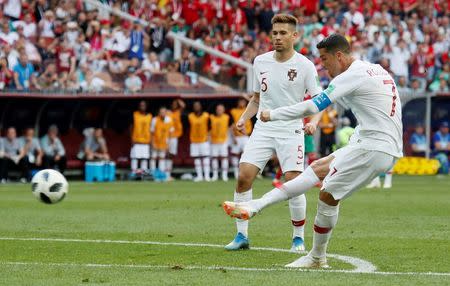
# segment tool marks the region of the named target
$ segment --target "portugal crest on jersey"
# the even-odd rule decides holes
[[[290,69],[287,74],[289,79],[289,81],[295,81],[293,80],[297,77],[297,73],[296,69]]]

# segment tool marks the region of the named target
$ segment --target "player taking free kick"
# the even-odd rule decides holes
[[[268,206],[303,194],[323,179],[323,186],[320,192],[317,213],[314,223],[313,249],[307,254],[286,267],[327,268],[326,252],[331,233],[337,222],[340,202],[365,185],[381,173],[388,171],[402,154],[402,119],[400,98],[394,81],[387,71],[378,65],[354,59],[350,53],[350,46],[344,36],[333,34],[318,43],[321,61],[333,79],[326,90],[312,99],[294,105],[261,112],[260,119],[267,122],[300,118],[311,115],[323,110],[333,102],[338,102],[350,108],[358,120],[358,125],[348,145],[325,157],[312,163],[301,175],[264,195],[259,199],[241,203],[231,202],[223,202],[223,208],[230,216],[245,220],[252,217]]]

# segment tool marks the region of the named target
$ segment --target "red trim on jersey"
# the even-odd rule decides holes
[[[305,225],[306,220],[305,219],[303,220],[298,221],[292,220],[292,225],[296,227],[300,227],[304,225]]]
[[[329,232],[330,232],[331,228],[321,227],[318,226],[314,224],[314,231],[320,234],[325,234]]]

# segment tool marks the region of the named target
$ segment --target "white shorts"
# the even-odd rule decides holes
[[[372,151],[360,149],[355,146],[348,145],[330,154],[335,157],[330,165],[330,170],[323,182],[322,190],[331,194],[335,200],[345,199],[353,193],[371,182],[373,179],[381,174],[387,172],[395,164],[396,158],[389,154],[377,151]]]
[[[135,159],[149,159],[150,157],[150,145],[146,144],[134,144],[131,149],[130,154],[130,158]]]
[[[235,137],[236,143],[231,145],[231,153],[234,154],[238,155],[242,153],[249,139],[249,136],[238,136],[240,137]]]
[[[191,143],[190,146],[190,156],[193,157],[206,157],[210,156],[210,143],[208,142],[204,142],[202,143]]]
[[[177,150],[178,152],[178,138],[174,137],[175,138],[169,138],[169,154],[173,155],[177,155],[178,154]]]
[[[159,150],[153,149],[152,152],[151,157],[152,159],[161,158],[166,158],[167,152],[168,151],[163,150]]]
[[[228,157],[228,144],[226,143],[222,143],[224,144],[211,144],[211,157]]]
[[[258,132],[258,130],[254,130],[250,137],[248,142],[245,147],[239,163],[249,163],[256,166],[262,171],[266,164],[271,159],[273,154],[277,156],[283,173],[290,171],[296,171],[303,172],[304,168],[304,137],[303,133],[299,134],[295,137],[287,138],[281,138],[269,137]]]

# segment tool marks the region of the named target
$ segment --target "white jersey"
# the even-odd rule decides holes
[[[391,155],[395,157],[403,157],[402,122],[402,114],[400,98],[394,81],[387,71],[377,64],[373,64],[359,60],[355,60],[347,70],[333,79],[328,87],[324,92],[329,98],[333,102],[337,101],[350,108],[357,119],[358,123],[354,134],[351,138],[350,143],[355,145],[362,149],[380,151]]]
[[[274,55],[275,51],[270,51],[255,58],[253,67],[254,77],[254,92],[260,93],[260,99],[257,117],[259,119],[260,112],[264,110],[272,110],[281,107],[293,105],[303,101],[306,91],[313,96],[320,93],[322,90],[314,64],[301,54],[296,53],[288,60],[282,63],[275,60]],[[281,138],[287,138],[295,136],[302,131],[303,123],[301,119],[292,120],[265,122],[258,120],[255,126],[255,130],[259,130],[267,136]]]

